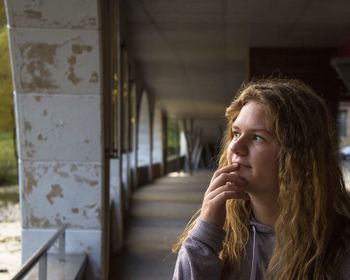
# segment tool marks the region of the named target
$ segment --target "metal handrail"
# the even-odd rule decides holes
[[[59,260],[64,262],[65,258],[65,231],[68,225],[65,225],[58,229],[58,231],[40,248],[24,263],[16,274],[16,275],[11,278],[13,280],[19,280],[23,278],[38,262],[39,264],[39,280],[46,279],[47,271],[47,252],[57,240],[59,237]]]

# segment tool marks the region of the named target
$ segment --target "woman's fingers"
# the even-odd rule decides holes
[[[200,218],[207,222],[218,225],[220,227],[222,227],[224,223],[226,214],[226,201],[230,199],[244,199],[249,200],[248,194],[244,192],[244,186],[248,184],[247,180],[239,176],[235,171],[238,171],[240,167],[239,164],[234,164],[232,165],[226,166],[216,171],[213,176],[209,186],[204,196]]]
[[[201,210],[200,218],[208,223],[218,225],[216,226],[221,227],[224,225],[226,214],[226,201],[230,199],[246,199],[247,195],[245,193],[238,191],[225,189],[225,185],[221,187],[223,188],[215,190],[219,192],[209,200],[207,196],[204,200]]]
[[[235,164],[225,166],[215,171],[212,177],[211,182],[221,175],[221,174],[230,173],[236,171],[240,168],[239,164],[235,163]]]
[[[215,178],[211,181],[206,193],[210,193],[211,192],[217,188],[226,184],[227,183],[234,183],[234,184],[239,186],[243,186],[247,184],[247,181],[243,178],[241,177],[233,171],[232,173],[222,173]]]
[[[206,200],[210,200],[215,198],[217,196],[224,192],[235,192],[237,195],[238,196],[234,198],[239,198],[243,197],[245,193],[241,187],[233,184],[231,183],[226,183],[225,185],[221,186],[210,192],[206,195]]]

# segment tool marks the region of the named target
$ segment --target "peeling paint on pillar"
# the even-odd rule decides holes
[[[77,171],[77,165],[76,164],[72,164],[70,170],[72,172]]]
[[[92,83],[97,83],[98,81],[98,73],[97,72],[93,72],[91,75],[89,82]]]
[[[25,16],[31,19],[33,19],[40,20],[42,17],[42,13],[40,11],[36,11],[31,9],[28,9],[24,10],[24,12]]]
[[[24,133],[31,132],[32,128],[32,126],[30,122],[24,119]]]
[[[98,10],[97,1],[77,0],[71,0],[67,3],[54,0],[44,0],[40,1],[34,0],[8,0],[7,4],[9,11],[9,21],[11,25],[33,27],[67,28],[90,29],[99,29],[98,14]]]
[[[41,102],[41,96],[35,96],[34,98],[37,102]]]
[[[48,66],[52,66],[55,65],[55,58],[57,49],[59,46],[58,44],[36,43],[27,43],[29,42],[23,44],[20,48],[21,57],[24,59],[21,69],[22,76],[21,77],[21,87],[27,91],[31,92],[35,92],[37,90],[54,90],[58,88],[58,86],[52,78],[52,74]]]
[[[99,162],[101,159],[101,133],[100,110],[100,97],[92,96],[40,95],[41,100],[39,104],[36,97],[39,95],[17,94],[15,96],[17,109],[18,123],[19,130],[23,132],[19,138],[20,144],[19,155],[21,160],[50,161],[55,160],[59,162],[71,161],[78,162]]]
[[[35,174],[35,169],[25,169],[24,173],[25,175],[27,180],[26,181],[24,193],[26,194],[30,194],[33,190],[33,188],[38,186],[38,182],[36,178],[35,177],[34,172]]]
[[[24,150],[25,148],[27,158],[29,158],[29,159],[34,157],[35,151],[33,143],[29,141],[26,139],[24,143]]]
[[[98,31],[59,30],[27,29],[16,28],[10,32],[10,41],[12,46],[11,50],[15,69],[14,75],[15,85],[15,91],[19,93],[43,93],[48,94],[52,93],[63,94],[83,94],[96,95],[100,94],[100,82],[98,78],[101,72],[99,57],[100,53],[99,46],[99,35]]]
[[[52,206],[53,203],[53,199],[57,197],[63,198],[64,197],[63,195],[63,191],[60,185],[59,185],[56,184],[51,186],[51,190],[49,194],[46,195],[47,199]]]
[[[74,44],[72,46],[72,52],[75,54],[79,55],[83,53],[84,51],[89,52],[91,52],[93,48],[92,47],[91,45]]]
[[[29,225],[33,227],[45,227],[49,226],[50,223],[49,222],[47,218],[41,218],[35,217],[31,212],[30,216]]]
[[[68,172],[64,172],[60,171],[61,165],[59,164],[55,165],[53,168],[53,172],[54,172],[60,176],[60,177],[65,178],[69,178],[69,174]]]
[[[68,57],[67,62],[70,64],[69,69],[66,73],[67,76],[70,81],[75,85],[82,81],[82,79],[77,77],[74,70],[74,65],[76,64],[77,60],[76,55],[80,55],[84,53],[82,52],[91,52],[93,48],[89,45],[73,44],[72,45],[72,52],[75,54]]]
[[[66,72],[66,76],[67,75],[69,80],[74,84],[78,84],[82,79],[79,78],[75,75],[74,70],[74,66],[76,63],[76,57],[74,54],[67,59],[67,62],[70,64],[68,72]]]
[[[85,183],[92,187],[94,187],[98,185],[98,182],[95,180],[90,180],[86,178],[82,177],[78,175],[75,175],[74,177],[76,182],[81,183]]]
[[[32,227],[56,227],[62,224],[68,224],[73,228],[79,229],[84,228],[96,229],[101,227],[101,201],[96,199],[101,193],[101,175],[101,164],[84,164],[78,163],[70,164],[66,163],[24,162],[22,167],[24,170],[20,172],[25,175],[21,177],[22,185],[27,188],[22,192],[25,197],[22,207],[23,224],[25,228]],[[52,182],[48,187],[47,182]]]

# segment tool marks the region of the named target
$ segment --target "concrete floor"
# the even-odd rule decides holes
[[[199,171],[192,176],[176,177],[165,177],[158,180],[152,184],[142,187],[133,193],[131,215],[129,219],[129,227],[126,234],[125,248],[121,254],[112,258],[111,263],[110,279],[133,280],[144,280],[171,279],[176,261],[176,255],[171,253],[171,247],[176,241],[191,217],[199,209],[205,191],[211,176],[211,172],[207,171]]]

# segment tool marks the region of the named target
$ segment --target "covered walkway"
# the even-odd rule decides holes
[[[349,71],[350,1],[316,1],[304,0],[236,1],[189,0],[185,1],[105,0],[5,0],[13,78],[17,140],[21,218],[21,240],[22,262],[28,260],[62,225],[67,226],[65,249],[66,255],[86,255],[88,260],[83,279],[118,279],[117,272],[125,279],[170,279],[175,258],[169,250],[189,218],[198,207],[209,176],[206,172],[195,173],[193,177],[161,177],[175,171],[214,167],[225,124],[224,112],[242,83],[257,77],[281,76],[301,79],[322,95],[336,118],[339,101],[350,100]],[[350,118],[350,113],[342,112],[343,119]]]
[[[188,174],[175,172],[135,191],[132,197],[131,217],[129,219],[129,226],[126,232],[125,248],[119,255],[115,255],[111,258],[110,269],[111,272],[110,279],[119,279],[126,280],[130,279],[151,280],[171,279],[176,259],[176,255],[171,253],[171,248],[191,217],[200,207],[201,201],[210,179],[211,171],[199,171],[190,176]]]

